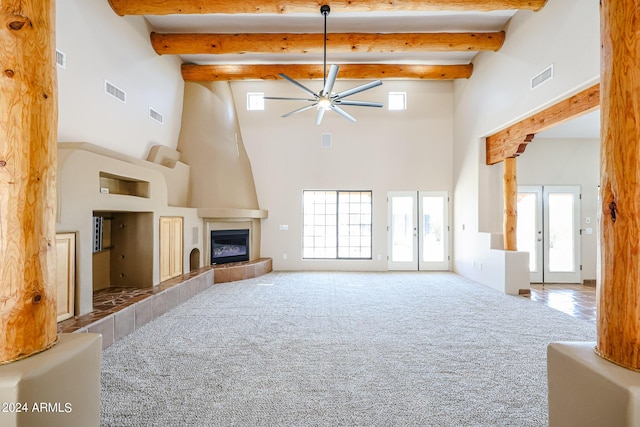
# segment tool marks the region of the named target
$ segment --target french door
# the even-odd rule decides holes
[[[388,270],[449,270],[449,236],[448,213],[448,192],[421,191],[388,192]]]
[[[529,252],[530,282],[535,283],[581,283],[581,262],[580,215],[581,207],[579,186],[519,186],[518,191],[518,198],[517,209],[518,214],[517,231],[517,239],[518,251]]]

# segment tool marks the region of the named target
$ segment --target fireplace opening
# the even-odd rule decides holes
[[[211,230],[211,264],[220,264],[234,262],[249,261],[249,229],[241,230]]]

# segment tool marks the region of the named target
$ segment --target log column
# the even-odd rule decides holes
[[[57,341],[55,263],[55,212],[56,200],[55,185],[57,142],[57,105],[55,57],[55,0],[0,0],[0,279],[0,364],[20,359],[47,349]]]
[[[504,241],[504,250],[517,251],[517,196],[518,192],[517,188],[516,157],[511,157],[504,160],[503,194],[504,202],[503,235]]]
[[[601,37],[602,41],[601,64],[601,192],[601,274],[598,292],[597,353],[605,359],[629,369],[640,370],[640,96],[640,10],[636,0],[601,0]]]

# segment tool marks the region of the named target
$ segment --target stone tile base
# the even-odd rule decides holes
[[[98,313],[94,316],[89,316],[88,324],[73,329],[73,332],[81,332],[97,333],[102,335],[102,345],[103,349],[108,347],[118,340],[147,323],[162,315],[173,308],[212,286],[214,282],[214,273],[212,268],[203,272],[186,275],[171,280],[149,289],[149,293],[138,297],[128,305],[115,307],[111,310]],[[70,322],[75,319],[70,319],[64,322]],[[79,319],[75,321],[79,325]]]
[[[253,261],[215,265],[213,270],[214,272],[214,283],[222,283],[243,280],[261,276],[272,271],[272,258],[260,258],[260,259]]]

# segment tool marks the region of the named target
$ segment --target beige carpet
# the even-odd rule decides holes
[[[553,341],[595,341],[595,326],[524,298],[508,296],[450,273],[272,273],[255,279],[217,285],[107,348],[103,355],[102,390],[102,425],[111,426],[547,426],[546,345]]]

